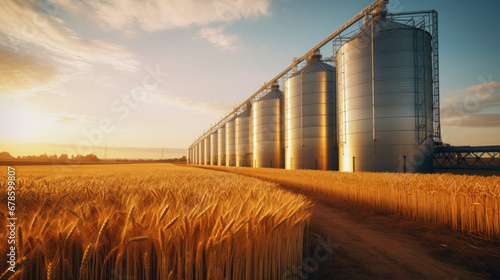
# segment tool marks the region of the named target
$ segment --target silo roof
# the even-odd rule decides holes
[[[332,66],[321,61],[320,58],[316,58],[301,69],[292,75],[292,76],[296,76],[302,74],[317,72],[324,72],[322,71],[331,72],[335,72],[335,68]]]
[[[283,94],[282,91],[277,88],[273,88],[272,90],[260,99],[261,100],[281,99],[283,98]]]
[[[249,111],[248,109],[246,110],[237,116],[240,117],[250,117],[251,115],[250,109]]]
[[[381,19],[381,20],[375,22],[375,23],[373,27],[374,32],[378,32],[387,30],[408,29],[416,29],[415,27],[408,25],[400,23],[385,19]],[[369,35],[371,32],[371,26],[367,23],[358,34],[353,37],[355,38],[360,37],[365,35]]]

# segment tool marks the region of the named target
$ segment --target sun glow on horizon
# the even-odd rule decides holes
[[[10,119],[1,122],[0,129],[2,132],[1,138],[5,141],[23,142],[30,139],[37,139],[43,131],[43,124],[40,112],[19,104],[1,104],[0,108]]]

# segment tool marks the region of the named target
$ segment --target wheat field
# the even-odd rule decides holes
[[[15,275],[7,271],[6,260],[7,246],[0,246],[0,267],[4,272],[0,279],[228,279],[278,279],[289,268],[301,265],[304,231],[310,215],[310,202],[302,196],[278,189],[275,184],[239,175],[165,164],[120,165],[52,166],[17,167],[17,207],[18,223],[16,245],[19,250]],[[4,225],[7,220],[6,213],[1,211],[0,219]],[[6,195],[7,185],[2,181],[1,188]]]
[[[316,195],[332,203],[347,201],[362,207],[374,209],[386,213],[390,213],[403,216],[415,220],[434,223],[447,226],[453,229],[489,237],[500,237],[500,176],[480,176],[445,174],[420,174],[376,173],[362,172],[350,173],[327,171],[303,170],[291,170],[260,168],[212,167],[209,168],[224,170],[272,181],[298,190],[303,193]]]

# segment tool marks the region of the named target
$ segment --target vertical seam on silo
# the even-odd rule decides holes
[[[300,145],[301,143],[301,152],[300,163],[301,170],[303,167],[304,156],[303,151],[303,74],[305,73],[301,73],[300,76],[300,86],[301,84],[300,98],[301,102],[300,106],[301,110],[301,127],[300,131],[301,133],[300,135],[301,139]]]
[[[344,128],[343,135],[343,144],[342,142],[343,150],[343,154],[344,156],[346,146],[347,138],[347,113],[346,102],[345,75],[345,59],[344,48],[342,48],[341,56],[342,62],[342,74],[341,72],[342,78],[342,84],[343,104],[342,110],[343,114],[343,120],[342,118]]]
[[[413,45],[414,51],[413,49],[414,59],[414,91],[415,97],[414,95],[415,109],[415,128],[417,133],[416,138],[416,142],[418,143],[420,142],[419,127],[419,102],[418,81],[418,77],[419,79],[418,70],[419,72],[418,63],[418,46],[417,41],[418,32],[414,32],[413,41]]]
[[[427,109],[427,85],[428,81],[426,77],[427,75],[427,70],[426,72],[427,67],[426,52],[426,34],[425,30],[422,30],[423,41],[422,46],[422,67],[423,71],[422,75],[423,87],[423,109],[424,107],[423,114],[423,126],[424,124],[423,131],[424,139],[418,144],[420,144],[427,140],[428,136],[427,118],[428,114]]]
[[[372,117],[373,143],[374,153],[376,153],[375,146],[376,135],[375,118],[375,90],[374,86],[375,84],[375,79],[374,74],[375,76],[374,69],[374,25],[375,23],[372,14],[371,25],[371,59],[372,89]]]

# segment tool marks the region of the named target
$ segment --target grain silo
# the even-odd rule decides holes
[[[235,134],[235,119],[233,118],[225,124],[226,144],[226,166],[236,166],[236,155]]]
[[[286,152],[285,161],[285,169],[303,169],[338,170],[338,149],[336,143],[336,123],[335,119],[336,105],[336,79],[334,67],[322,61],[320,54],[316,53],[308,58],[305,66],[286,80],[284,84],[285,148]]]
[[[253,149],[253,167],[260,168],[264,167],[273,168],[282,168],[284,155],[283,146],[283,123],[282,119],[283,105],[283,94],[279,88],[279,85],[276,83],[271,86],[271,91],[269,92],[252,105]]]
[[[424,30],[392,21],[385,17],[385,12],[379,12],[366,22],[362,30],[354,37],[336,51],[338,103],[340,171],[409,172],[430,172],[432,168],[431,158],[433,146],[433,123],[432,62],[431,35]]]
[[[204,143],[203,139],[198,142],[198,146],[199,162],[199,163],[197,164],[202,165],[205,163],[205,156]]]
[[[195,162],[194,148],[192,145],[190,148],[190,164],[194,164]]]
[[[251,121],[251,107],[247,106],[246,110],[237,116],[235,120],[235,132],[236,140],[235,138],[236,152],[236,167],[251,167],[252,165],[251,137],[250,133]]]
[[[206,165],[210,165],[211,154],[210,147],[211,149],[210,142],[210,135],[208,135],[204,138],[203,142],[204,148],[204,160],[203,164]]]
[[[197,164],[196,161],[196,148],[194,142],[191,147],[193,159],[192,160],[192,164]]]
[[[200,164],[200,144],[199,146],[197,142],[195,145],[194,143],[194,146],[195,150],[194,155],[196,159],[195,158],[195,163],[193,164]]]
[[[215,131],[209,136],[210,138],[210,165],[218,165],[218,136],[217,131]]]
[[[186,162],[187,164],[191,164],[191,158],[192,160],[191,151],[191,147],[187,147],[189,148],[186,151],[186,157],[187,161]]]
[[[226,166],[226,139],[225,126],[220,126],[217,132],[218,144],[218,166]]]

